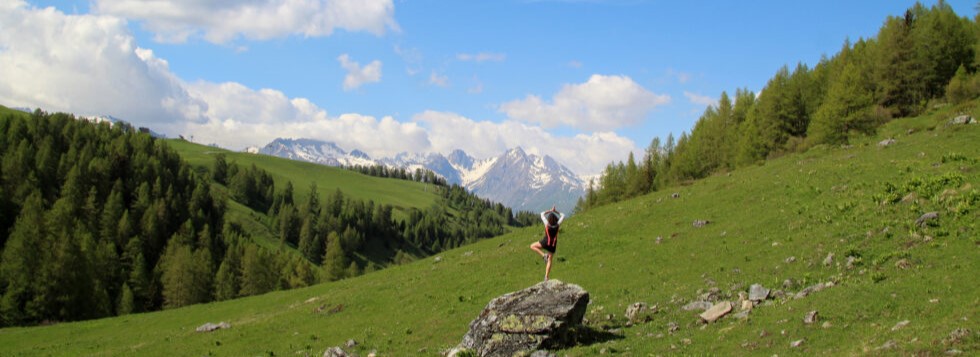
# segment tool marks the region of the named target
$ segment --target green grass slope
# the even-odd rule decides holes
[[[425,209],[435,204],[437,197],[431,185],[410,181],[374,177],[347,170],[316,164],[285,159],[273,156],[230,151],[180,140],[167,140],[167,144],[176,150],[186,162],[196,167],[209,169],[213,167],[215,154],[224,153],[229,163],[235,163],[245,168],[253,164],[269,172],[274,178],[277,191],[285,187],[286,181],[291,181],[294,187],[294,196],[297,202],[304,202],[309,193],[311,183],[315,183],[321,196],[339,189],[349,197],[364,201],[372,200],[378,203],[393,205],[397,217],[403,217],[405,210],[411,208]]]
[[[582,285],[593,297],[586,317],[593,328],[609,330],[615,337],[562,351],[559,355],[668,355],[672,354],[765,355],[943,354],[952,349],[975,355],[980,349],[980,291],[976,277],[980,271],[980,162],[980,125],[948,127],[944,124],[958,111],[966,110],[977,116],[980,110],[972,108],[943,108],[924,116],[896,121],[881,129],[880,135],[843,148],[819,148],[639,198],[594,209],[566,220],[552,278]],[[539,282],[543,274],[542,262],[526,246],[541,237],[538,229],[525,229],[440,254],[441,260],[431,258],[346,280],[219,303],[92,321],[0,330],[0,356],[67,355],[77,356],[138,355],[292,356],[318,354],[351,338],[359,343],[353,350],[361,356],[375,350],[382,356],[435,355],[458,342],[489,299]],[[791,294],[818,282],[835,282],[834,286],[800,299],[772,300],[755,308],[746,320],[728,316],[710,325],[699,324],[697,313],[679,308],[715,286],[725,295],[735,295],[755,283],[780,290],[787,279],[794,281],[785,290]],[[625,308],[636,301],[660,307],[649,322],[627,326],[622,316]],[[194,333],[196,326],[223,320],[233,327],[209,333]],[[939,211],[939,218],[921,228],[914,223],[924,212]],[[804,314],[816,310],[820,320],[815,324],[803,324]],[[886,137],[897,141],[886,148],[876,144]],[[848,255],[858,258],[849,270],[843,262]],[[967,335],[949,338],[956,329],[969,329]],[[694,220],[709,220],[710,224],[697,229]],[[834,262],[826,267],[822,261],[833,252]]]

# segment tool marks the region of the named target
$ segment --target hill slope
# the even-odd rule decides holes
[[[980,125],[946,127],[945,123],[960,109],[979,115],[980,110],[972,107],[942,109],[922,117],[898,120],[882,127],[879,136],[856,141],[850,148],[818,148],[681,187],[590,210],[566,220],[553,277],[583,286],[593,296],[587,317],[594,328],[608,328],[617,337],[564,351],[571,355],[598,354],[602,350],[629,355],[666,354],[766,355],[791,353],[847,355],[885,352],[941,354],[951,349],[973,354],[980,349],[980,290],[974,278],[980,270],[979,238],[980,186]],[[0,330],[0,350],[6,355],[271,355],[318,354],[353,337],[359,344],[354,350],[363,355],[375,349],[383,355],[433,355],[459,342],[469,323],[491,298],[538,282],[544,267],[526,246],[540,237],[537,229],[526,229],[442,253],[439,260],[431,258],[355,278],[301,289],[167,311],[85,322]],[[835,286],[800,299],[778,300],[756,307],[745,321],[729,316],[703,328],[696,313],[679,308],[714,286],[724,295],[735,295],[755,282],[777,290],[791,278],[786,290],[793,293],[815,283],[833,281]],[[622,315],[627,306],[640,300],[661,309],[649,322],[626,327]],[[205,334],[193,332],[198,325],[220,321],[230,322],[232,329]],[[919,228],[914,222],[925,212],[939,212],[939,218]],[[803,315],[818,310],[820,323],[805,325]],[[886,148],[875,145],[886,137],[897,141]],[[828,267],[821,263],[830,252],[836,257]],[[851,270],[844,263],[847,256],[857,257]],[[693,227],[694,220],[711,221],[705,227]],[[963,336],[950,336],[956,329],[969,329]],[[804,340],[800,348],[789,347],[796,340]],[[908,319],[904,328],[892,328]],[[679,329],[667,332],[673,322]]]

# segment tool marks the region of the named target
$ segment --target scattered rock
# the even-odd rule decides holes
[[[719,299],[721,292],[720,288],[714,287],[709,288],[708,292],[704,293],[699,296],[699,300],[711,302],[715,302]],[[712,280],[710,283],[714,283]]]
[[[685,338],[681,340],[682,343],[686,345],[690,345],[692,344],[692,340],[688,338]]]
[[[963,353],[963,351],[956,349],[950,349],[945,352],[946,355],[953,356],[959,355]]]
[[[896,143],[896,140],[891,138],[889,138],[878,143],[878,146],[881,147],[886,147],[892,145]]]
[[[741,319],[747,319],[750,313],[751,313],[751,309],[745,309],[747,310],[743,310],[733,315],[734,318]]]
[[[761,338],[762,338],[766,337],[770,335],[767,330],[761,330],[759,336]]]
[[[804,315],[803,322],[806,324],[812,324],[818,321],[818,311],[814,310],[809,312]]]
[[[793,279],[787,279],[782,283],[782,287],[785,289],[788,289],[793,287],[794,285],[795,287],[795,283]]]
[[[782,290],[776,290],[769,294],[774,299],[782,299],[786,297],[786,295],[784,291]]]
[[[473,251],[467,251],[463,253],[463,255],[464,257],[468,257],[473,255]]]
[[[680,194],[676,192],[671,194],[671,198],[674,198],[675,199],[680,197]]]
[[[957,328],[950,333],[948,339],[945,341],[950,344],[956,344],[960,342],[971,335],[971,330],[964,328]]]
[[[641,313],[645,311],[647,307],[645,303],[641,302],[638,302],[633,304],[628,307],[625,313],[625,316],[629,322],[637,322],[636,318],[637,319]]]
[[[731,302],[723,301],[713,306],[709,309],[701,314],[700,315],[702,320],[708,323],[714,322],[730,312],[731,312],[732,308]]]
[[[917,200],[918,199],[918,195],[914,192],[910,192],[910,193],[904,196],[901,200],[902,203],[910,203]]]
[[[947,125],[955,125],[976,124],[977,120],[972,117],[973,116],[965,115],[961,115],[956,117],[955,117],[949,121]]]
[[[480,315],[470,323],[470,329],[458,346],[458,350],[469,349],[479,356],[509,356],[528,353],[541,349],[558,348],[570,345],[575,339],[570,330],[582,322],[589,300],[589,293],[579,286],[552,279],[521,290],[503,295],[490,301]]]
[[[938,219],[938,212],[928,212],[919,217],[915,222],[916,226],[922,227],[934,220]]]
[[[752,309],[754,306],[753,302],[750,300],[743,300],[741,306],[741,310],[743,311],[752,310]]]
[[[857,260],[857,258],[853,256],[848,256],[846,259],[845,267],[848,269],[852,269],[854,268],[854,264]]]
[[[655,243],[657,244],[661,244],[662,240],[662,238],[663,237],[660,236],[656,237]]]
[[[912,263],[907,259],[903,258],[896,262],[895,265],[896,268],[904,270],[910,269],[912,267]]]
[[[555,357],[557,356],[553,353],[549,351],[543,350],[537,350],[528,357]]]
[[[780,245],[780,243],[778,242],[774,242],[770,245],[773,247],[776,247]]]
[[[881,346],[877,347],[876,350],[889,350],[894,348],[898,345],[896,341],[894,340],[890,340],[886,342]]]
[[[440,262],[442,261],[442,257],[441,256],[437,256],[434,258],[434,262]]]
[[[821,326],[823,328],[828,328],[832,327],[832,325],[829,321],[825,321]]]
[[[831,266],[833,263],[834,257],[834,253],[832,252],[830,252],[823,261],[822,264],[825,266]]]
[[[770,290],[766,288],[759,284],[754,284],[750,286],[748,299],[752,301],[760,301],[765,300],[769,296]]]
[[[784,260],[785,263],[790,264],[796,261],[796,257],[794,256],[790,256]]]
[[[799,340],[798,340],[791,342],[790,347],[793,348],[797,348],[801,346],[805,341],[805,339],[801,339]]]
[[[345,346],[348,348],[352,348],[356,346],[357,346],[358,343],[353,339],[350,339],[346,341]]]
[[[693,226],[697,228],[700,228],[705,226],[711,222],[707,220],[696,220],[693,222]]]
[[[681,309],[685,311],[692,311],[697,310],[704,311],[709,309],[714,305],[710,302],[704,301],[694,301],[683,306]]]
[[[339,347],[333,347],[329,348],[324,352],[323,357],[347,357],[349,356],[344,350]]]
[[[668,333],[672,335],[675,332],[679,330],[679,326],[676,322],[672,321],[671,321],[669,322],[668,323]]]
[[[805,288],[800,291],[794,295],[794,299],[801,299],[805,297],[814,292],[817,292],[829,287],[836,285],[832,282],[828,282],[826,283],[818,283]]]
[[[905,320],[898,322],[896,325],[892,327],[891,331],[897,331],[903,328],[909,324],[911,322],[908,320]]]
[[[196,328],[195,332],[211,332],[220,329],[227,329],[232,328],[230,324],[226,322],[220,322],[216,324],[208,322]]]

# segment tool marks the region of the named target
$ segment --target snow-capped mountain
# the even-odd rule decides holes
[[[333,143],[310,139],[285,139],[279,138],[264,147],[258,152],[270,155],[333,166],[369,165],[381,165],[404,168],[413,171],[418,168],[427,169],[446,179],[449,184],[459,184],[481,197],[501,203],[516,210],[542,211],[556,205],[558,209],[567,212],[574,208],[577,199],[584,194],[586,184],[579,177],[550,157],[529,154],[519,147],[511,149],[499,156],[479,160],[460,150],[454,150],[447,156],[437,153],[403,153],[387,158],[373,159],[360,150],[346,151]]]
[[[278,138],[273,141],[262,148],[257,152],[264,154],[302,161],[317,163],[332,166],[352,166],[356,165],[369,166],[376,165],[377,163],[361,151],[355,150],[349,153],[335,144],[334,143],[311,139],[294,139]]]

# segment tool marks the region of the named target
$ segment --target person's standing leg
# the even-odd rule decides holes
[[[545,277],[545,281],[549,280],[550,272],[552,265],[553,254],[548,254],[547,257]]]

